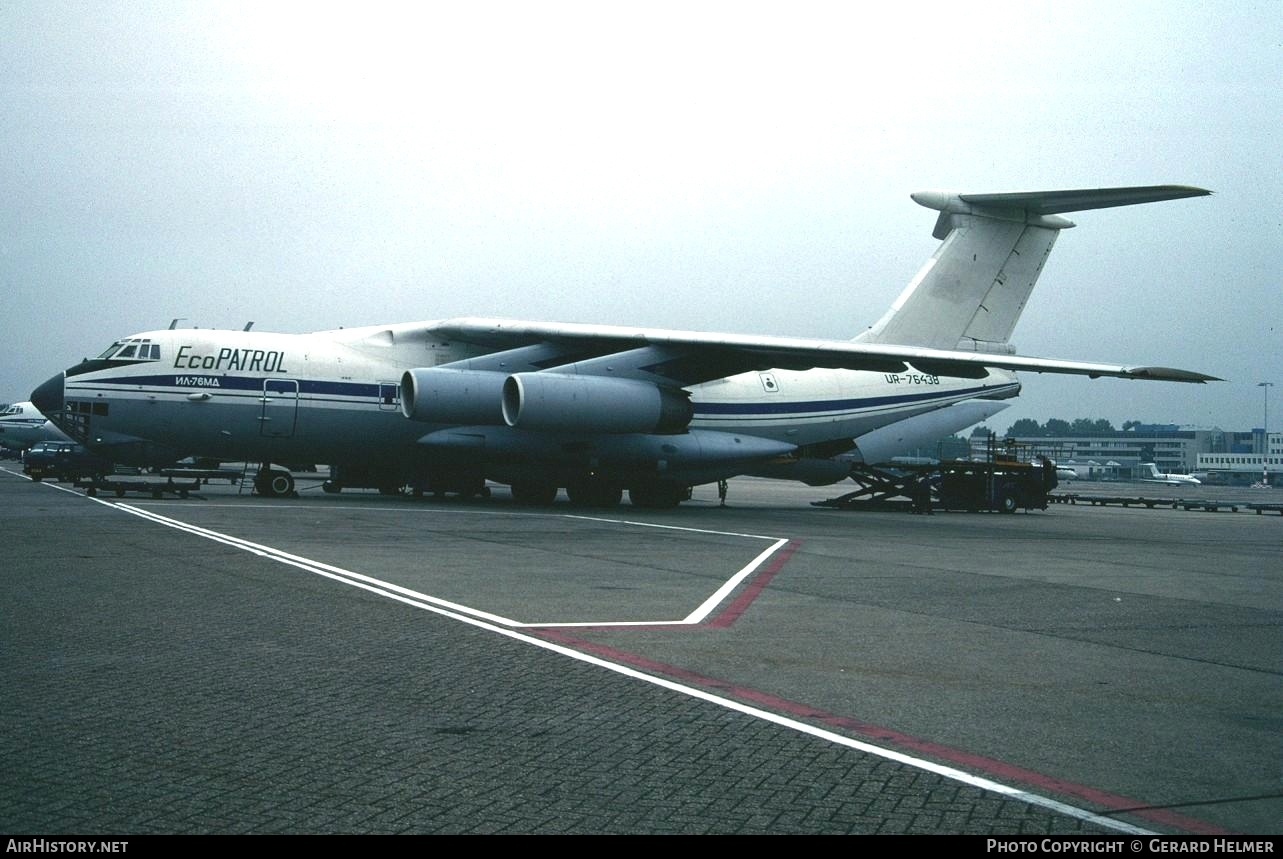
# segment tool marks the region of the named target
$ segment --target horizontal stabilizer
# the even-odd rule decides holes
[[[970,204],[985,207],[1012,207],[1039,214],[1052,214],[1139,204],[1210,195],[1211,191],[1191,186],[1179,185],[1160,185],[1118,188],[986,194],[962,194],[959,198]]]
[[[1193,186],[1179,185],[1157,185],[1110,188],[977,194],[971,193],[962,194],[944,191],[923,191],[912,194],[911,198],[925,207],[941,211],[964,211],[971,207],[1020,210],[1035,215],[1044,215],[1139,204],[1210,195],[1211,191]]]

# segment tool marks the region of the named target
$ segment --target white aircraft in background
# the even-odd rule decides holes
[[[49,420],[30,402],[14,403],[0,412],[0,446],[15,450],[24,450],[41,441],[70,441],[71,439]]]
[[[1158,471],[1156,463],[1141,463],[1142,472],[1149,476],[1140,478],[1142,482],[1159,483],[1170,485],[1201,485],[1202,481],[1191,475],[1175,473],[1163,473]]]
[[[973,423],[997,401],[1019,393],[1015,370],[1186,382],[1212,380],[1201,373],[1158,367],[1112,365],[1018,356],[1008,340],[1060,231],[1074,224],[1057,213],[1207,195],[1203,188],[1168,186],[990,194],[916,193],[911,199],[939,212],[934,233],[943,243],[878,322],[849,341],[473,318],[394,324],[299,334],[212,330],[159,330],[132,335],[38,386],[31,400],[73,437],[119,463],[169,462],[187,455],[261,463],[255,488],[264,495],[292,494],[293,477],[269,463],[316,462],[333,464],[332,492],[346,486],[377,486],[383,491],[481,491],[486,479],[509,485],[518,500],[548,504],[563,487],[574,504],[612,505],[626,488],[634,505],[671,508],[687,497],[691,486],[747,473],[829,484],[849,475],[852,462],[870,458],[862,440],[883,453],[913,436],[934,438]]]

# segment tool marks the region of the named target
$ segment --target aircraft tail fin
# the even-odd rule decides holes
[[[1207,195],[1212,192],[1191,186],[1164,185],[1118,188],[977,194],[928,191],[911,194],[913,201],[940,212],[932,235],[943,242],[878,323],[854,339],[861,342],[887,343],[1014,354],[1009,339],[1061,230],[1075,226],[1058,213],[1113,207]]]

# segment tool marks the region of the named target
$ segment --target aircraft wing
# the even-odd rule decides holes
[[[1220,380],[1197,372],[1163,367],[1119,365],[863,342],[566,323],[551,323],[485,318],[460,318],[440,322],[394,326],[390,335],[396,339],[433,339],[462,341],[491,351],[497,370],[506,366],[503,355],[538,347],[542,362],[533,368],[593,375],[608,375],[686,386],[752,370],[831,368],[893,373],[909,371],[951,377],[982,378],[989,367],[1031,372],[1197,383]],[[485,365],[484,358],[468,360],[473,369]]]

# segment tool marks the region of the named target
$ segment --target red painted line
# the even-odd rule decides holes
[[[777,551],[767,567],[756,572],[748,585],[730,605],[705,625],[716,628],[730,627],[743,614],[789,559],[800,545],[799,541],[791,540]]]
[[[578,638],[559,630],[536,630],[536,634],[546,639],[642,670],[678,679],[706,690],[719,692],[775,712],[812,720],[856,734],[865,739],[907,749],[1008,781],[1020,782],[1042,790],[1069,796],[1112,810],[1136,809],[1127,813],[1189,833],[1207,835],[1227,835],[1233,833],[1211,823],[1159,808],[1143,808],[1144,803],[1106,791],[1047,775],[989,757],[954,748],[856,719],[829,713],[806,704],[653,660],[637,654]]]

